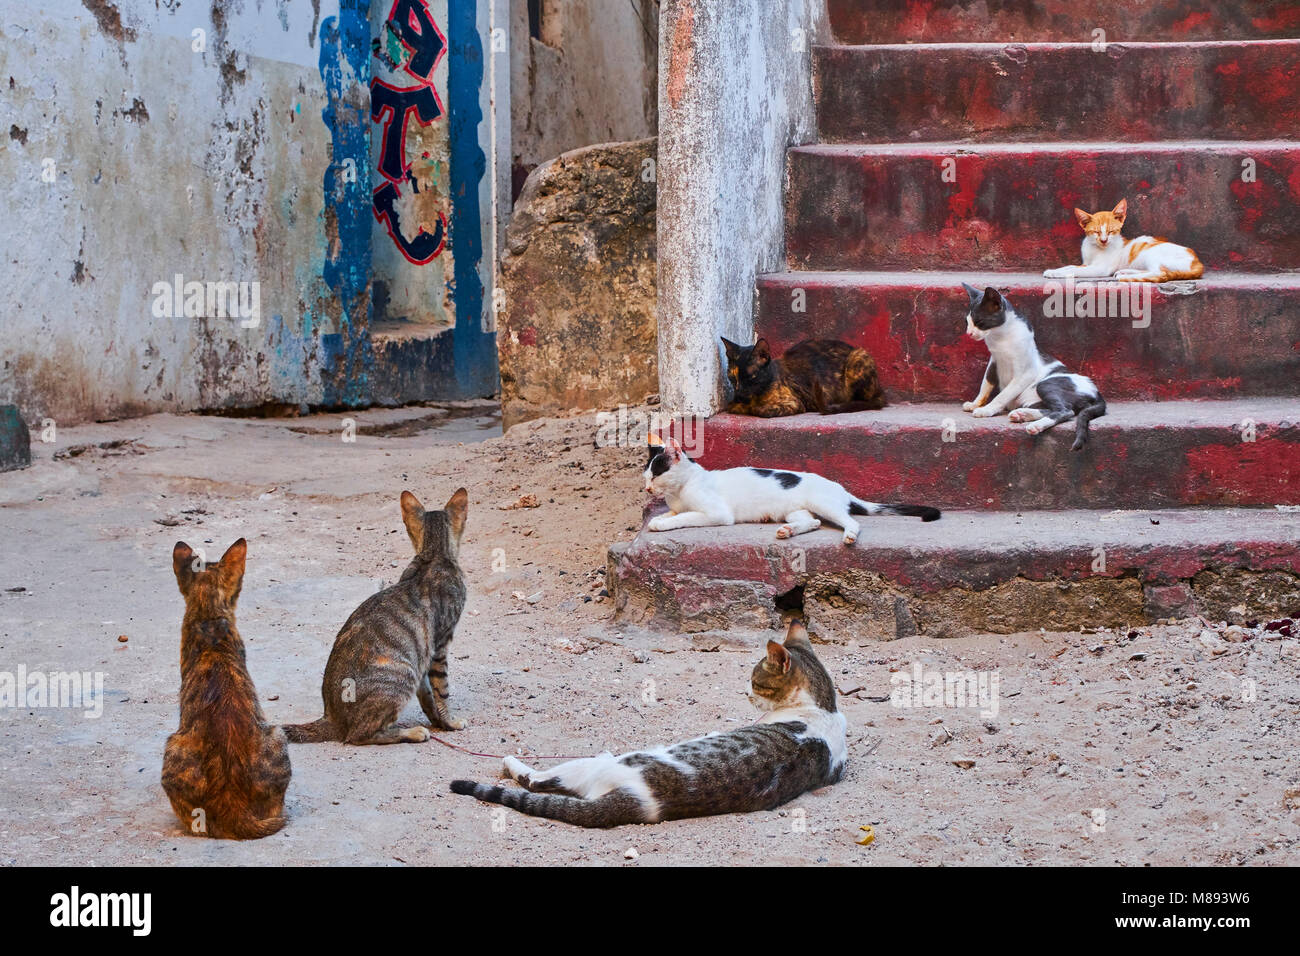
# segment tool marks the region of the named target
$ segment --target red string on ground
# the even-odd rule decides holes
[[[430,738],[445,746],[471,756],[503,760],[506,755],[501,755],[475,752],[445,740],[430,733]],[[581,759],[583,757],[567,755],[524,755],[533,760],[560,760]]]

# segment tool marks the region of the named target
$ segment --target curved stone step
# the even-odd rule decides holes
[[[804,338],[837,338],[866,349],[875,358],[890,401],[963,401],[974,396],[988,360],[988,349],[964,335],[968,300],[960,282],[1000,288],[1034,327],[1039,346],[1074,370],[1093,377],[1108,400],[1159,400],[1267,395],[1300,395],[1300,274],[1213,273],[1199,282],[1155,286],[1144,283],[1067,283],[1032,274],[977,272],[785,272],[759,276],[755,330],[779,353]]]
[[[786,212],[787,257],[792,268],[820,270],[951,270],[963,268],[1009,271],[1037,271],[1079,261],[1082,233],[1071,209],[1111,209],[1122,197],[1129,201],[1125,235],[1157,234],[1194,248],[1210,274],[1216,271],[1274,271],[1300,265],[1300,144],[1282,141],[1219,142],[996,144],[815,145],[789,149]]]
[[[1007,142],[1108,139],[1130,142],[1190,139],[1294,139],[1300,137],[1300,40],[1111,44],[1101,48],[1088,43],[978,44],[911,44],[815,47],[812,55],[820,140],[829,143],[875,143],[961,140]]]
[[[811,414],[771,419],[722,414],[701,423],[690,444],[706,468],[753,466],[814,472],[841,483],[861,498],[874,501],[927,504],[942,508],[1052,509],[1097,508],[1168,508],[1209,505],[1232,506],[1300,504],[1300,399],[1262,397],[1224,401],[1111,402],[1107,414],[1092,421],[1090,442],[1079,452],[1070,451],[1075,426],[1069,422],[1036,437],[1003,417],[975,419],[957,403],[899,404],[877,411],[825,416]]]
[[[782,541],[776,539],[774,525],[746,525],[656,533],[642,531],[632,542],[615,544],[609,551],[607,576],[618,619],[689,631],[776,627],[782,610],[802,610],[819,638],[835,641],[895,638],[917,633],[950,636],[968,630],[997,633],[1125,626],[1199,614],[1208,620],[1241,622],[1243,614],[1300,616],[1300,513],[1263,509],[1209,509],[1150,512],[1063,511],[1016,514],[995,511],[949,512],[936,523],[896,517],[866,518],[858,544],[846,549],[836,531],[825,529]]]
[[[829,0],[828,9],[832,32],[843,43],[1030,41],[1093,41],[1095,29],[1104,30],[1107,40],[1176,40],[1268,38],[1300,35],[1300,10],[1292,0],[1255,0],[1209,3],[1186,0],[928,0]]]

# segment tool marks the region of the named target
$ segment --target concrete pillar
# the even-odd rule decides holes
[[[664,411],[673,415],[708,415],[719,410],[722,394],[720,334],[744,343],[750,341],[756,275],[784,268],[783,205],[786,148],[815,139],[810,47],[829,36],[824,0],[664,0],[661,6],[659,55],[658,270],[659,374]]]

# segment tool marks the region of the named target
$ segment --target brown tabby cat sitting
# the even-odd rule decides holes
[[[766,340],[761,338],[752,346],[742,346],[722,338],[728,361],[728,377],[735,394],[728,410],[734,413],[766,417],[779,417],[813,411],[825,414],[881,409],[887,405],[874,360],[866,351],[843,342],[830,340],[807,340],[790,347],[779,361],[773,358]]]
[[[235,609],[245,569],[246,541],[236,540],[217,564],[205,566],[185,542],[175,544],[172,566],[186,604],[181,640],[180,727],[166,742],[161,781],[176,814],[191,832],[219,838],[251,839],[271,835],[284,825],[283,802],[292,773],[285,736],[278,727],[268,727],[245,663],[244,647],[235,623]]]
[[[290,742],[342,741],[353,744],[384,744],[427,741],[431,735],[424,725],[397,730],[393,725],[414,693],[434,729],[459,730],[466,725],[448,711],[447,650],[465,603],[466,587],[456,558],[467,515],[468,493],[458,488],[442,511],[426,512],[413,494],[404,491],[401,496],[402,519],[417,554],[396,584],[369,597],[350,616],[338,634],[326,666],[322,686],[325,716],[309,724],[284,726]]]

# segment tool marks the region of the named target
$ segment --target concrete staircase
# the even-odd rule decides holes
[[[650,534],[610,550],[609,585],[621,618],[692,630],[773,625],[782,611],[801,606],[826,636],[890,638],[911,633],[1117,626],[1197,613],[1225,621],[1300,611],[1300,111],[1300,38],[1300,14],[1293,3],[1198,4],[1177,0],[829,0],[835,43],[812,51],[820,143],[789,150],[786,213],[787,272],[760,277],[754,326],[779,350],[805,337],[841,338],[874,354],[892,404],[884,412],[764,420],[721,414],[704,424],[702,463],[711,469],[749,464],[820,472],[872,500],[930,503],[946,509],[942,522],[868,518],[856,549],[845,549],[829,529],[778,543],[773,528],[756,526]],[[964,337],[964,281],[1001,288],[1033,322],[1041,347],[1097,381],[1110,406],[1085,451],[1071,454],[1068,425],[1035,438],[1002,418],[975,420],[959,407],[976,392],[988,352]],[[1081,234],[1070,210],[1110,208],[1123,196],[1130,206],[1125,235],[1162,234],[1193,247],[1207,267],[1205,280],[1151,288],[1148,313],[1068,318],[1051,312],[1041,270],[1078,261]]]

